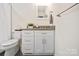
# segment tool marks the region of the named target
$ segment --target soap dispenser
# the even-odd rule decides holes
[[[53,16],[52,15],[53,11],[50,11],[50,18],[49,16],[50,22],[51,27],[53,24]]]

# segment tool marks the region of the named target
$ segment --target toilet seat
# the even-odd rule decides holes
[[[19,41],[17,39],[13,39],[11,40],[7,40],[9,41],[2,43],[4,44],[0,44],[6,46],[14,44]]]

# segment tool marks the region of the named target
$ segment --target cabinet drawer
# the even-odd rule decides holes
[[[22,34],[22,37],[33,37],[35,35],[33,34],[29,34],[31,35],[27,34]]]
[[[39,37],[46,36],[47,37],[48,36],[49,37],[53,35],[54,35],[54,31],[35,31],[35,36],[41,36]]]
[[[22,37],[22,40],[33,40],[35,38],[33,37],[29,36],[31,37]]]
[[[27,38],[22,38],[22,45],[24,43],[28,43],[32,42],[33,43],[34,42],[34,38],[32,37],[25,37]]]
[[[33,42],[32,38],[31,40],[29,39],[28,39],[23,39],[22,42]]]
[[[22,44],[22,49],[33,49],[33,44]]]
[[[22,45],[33,44],[33,42],[31,41],[28,42],[26,41],[23,42],[22,40]]]
[[[33,53],[33,49],[25,48],[27,49],[23,49],[21,50],[25,53]]]
[[[22,31],[22,36],[33,36],[34,34],[34,32],[32,31]]]
[[[33,34],[32,36],[28,35],[24,35],[23,34],[22,39],[31,39],[32,38],[33,39],[34,38]]]

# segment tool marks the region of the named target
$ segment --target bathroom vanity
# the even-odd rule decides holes
[[[21,30],[22,36],[21,47],[21,51],[23,55],[54,55],[55,49],[55,26],[50,27],[52,28],[42,28],[28,29],[23,29]]]

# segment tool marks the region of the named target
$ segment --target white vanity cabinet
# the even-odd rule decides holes
[[[24,56],[25,55],[29,54],[36,55],[53,55],[54,53],[54,41],[55,43],[54,38],[55,40],[54,36],[55,38],[54,34],[55,36],[54,30],[22,30],[22,39],[21,50]]]
[[[23,30],[22,33],[22,39],[21,50],[23,54],[24,55],[28,54],[32,54],[34,51],[34,47],[33,49],[34,45],[34,32],[30,30]]]
[[[35,31],[35,52],[37,55],[41,55],[39,54],[43,55],[44,54],[45,55],[54,54],[54,38],[55,40],[54,36],[55,38],[54,34],[55,36],[54,31],[48,30],[41,30],[39,31]]]

